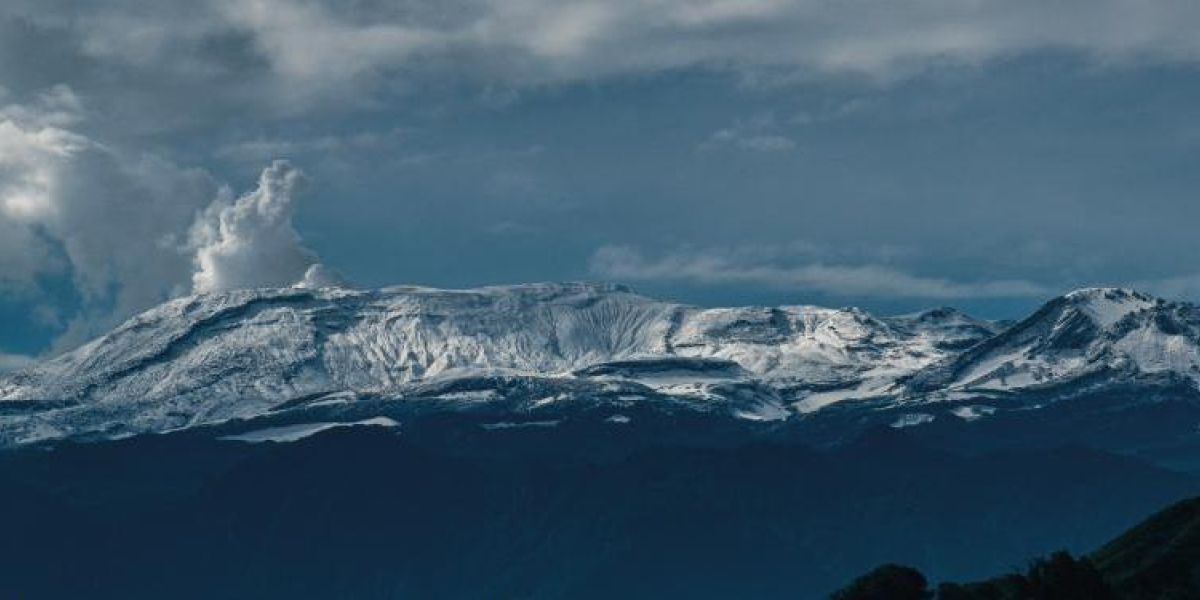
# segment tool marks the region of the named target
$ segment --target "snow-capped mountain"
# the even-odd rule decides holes
[[[1035,398],[1039,406],[1050,398],[1118,385],[1183,385],[1192,391],[1200,387],[1200,309],[1121,289],[1086,289],[1052,300],[1028,318],[1006,329],[945,307],[907,316],[877,318],[857,309],[830,309],[810,306],[703,308],[650,299],[621,286],[598,284],[537,284],[464,290],[397,287],[371,291],[296,288],[249,290],[176,299],[133,318],[112,332],[76,350],[0,380],[0,447],[65,438],[107,438],[258,419],[279,420],[294,411],[336,412],[335,424],[382,423],[404,411],[486,412],[511,425],[506,415],[545,425],[582,411],[618,424],[633,410],[688,411],[755,422],[804,421],[825,415],[836,404],[839,417],[861,425],[885,418],[895,427],[930,424],[942,413],[968,423],[995,414],[998,404],[979,400]]]
[[[1108,288],[1095,288],[1076,291],[1051,301],[1029,317],[996,336],[940,363],[930,366],[913,376],[907,387],[914,393],[1016,393],[1084,383],[1092,385],[1123,381],[1171,378],[1200,383],[1200,310],[1189,304],[1168,302],[1132,290]]]
[[[138,316],[88,345],[0,381],[0,442],[8,444],[81,435],[119,436],[259,416],[275,408],[329,396],[442,397],[447,382],[502,378],[536,379],[538,390],[562,389],[566,395],[623,398],[665,397],[700,410],[720,409],[745,418],[778,419],[843,399],[884,394],[900,379],[997,333],[997,327],[946,308],[909,316],[879,319],[857,310],[804,307],[704,309],[646,298],[620,286],[589,284],[539,284],[457,291],[407,287],[360,292],[336,288],[253,290],[180,298]],[[475,388],[466,398],[497,398]]]

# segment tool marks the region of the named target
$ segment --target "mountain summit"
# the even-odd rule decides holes
[[[956,356],[922,371],[912,378],[909,387],[914,392],[1012,392],[1047,388],[1100,380],[1114,381],[1153,378],[1180,378],[1200,383],[1200,310],[1190,304],[1169,302],[1132,290],[1117,288],[1091,288],[1076,291],[1048,302],[1032,315],[998,335]]]

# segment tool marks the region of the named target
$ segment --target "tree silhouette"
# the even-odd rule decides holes
[[[926,578],[918,571],[912,568],[899,565],[889,564],[880,567],[857,579],[845,588],[831,595],[831,600],[924,600],[932,598]]]
[[[1088,559],[1076,559],[1066,552],[1057,552],[1047,558],[1034,561],[1025,574],[1014,574],[979,583],[967,584],[946,583],[939,586],[937,600],[1115,600],[1117,596],[1105,582],[1100,573]]]

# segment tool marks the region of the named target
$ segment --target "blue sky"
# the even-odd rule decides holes
[[[623,281],[648,294],[703,304],[806,303],[859,306],[888,314],[948,303],[987,317],[1013,318],[1063,290],[1092,285],[1130,285],[1173,298],[1200,299],[1198,244],[1200,161],[1200,8],[1188,2],[787,2],[763,0],[352,2],[257,0],[71,2],[14,0],[0,12],[0,364],[68,348],[171,296],[254,285],[290,285],[316,263],[358,287],[408,283],[458,287],[526,281],[596,279]]]

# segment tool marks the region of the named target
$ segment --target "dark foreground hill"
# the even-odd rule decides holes
[[[1091,558],[1122,598],[1133,600],[1168,598],[1200,598],[1200,497],[1179,503],[1159,513],[1105,546]]]
[[[1156,514],[1088,556],[1077,559],[1062,550],[1046,558],[1032,561],[1026,570],[975,583],[964,584],[944,583],[932,592],[925,576],[915,569],[892,564],[877,568],[831,596],[836,600],[895,600],[929,598],[943,600],[1183,600],[1200,598],[1200,498],[1194,498],[1176,504]]]
[[[335,429],[290,443],[249,444],[184,433],[93,444],[22,450],[0,454],[0,513],[5,517],[0,543],[0,586],[9,598],[43,598],[819,598],[876,563],[902,560],[942,580],[972,580],[1006,569],[1027,557],[1065,547],[1073,551],[1094,548],[1157,507],[1200,492],[1196,479],[1128,459],[1077,448],[969,456],[925,449],[900,432],[878,432],[839,450],[819,451],[795,444],[639,447],[611,454],[571,455],[550,451],[599,439],[597,430],[529,427],[500,430],[449,427],[423,438],[380,427]],[[1130,564],[1113,551],[1113,564]]]

